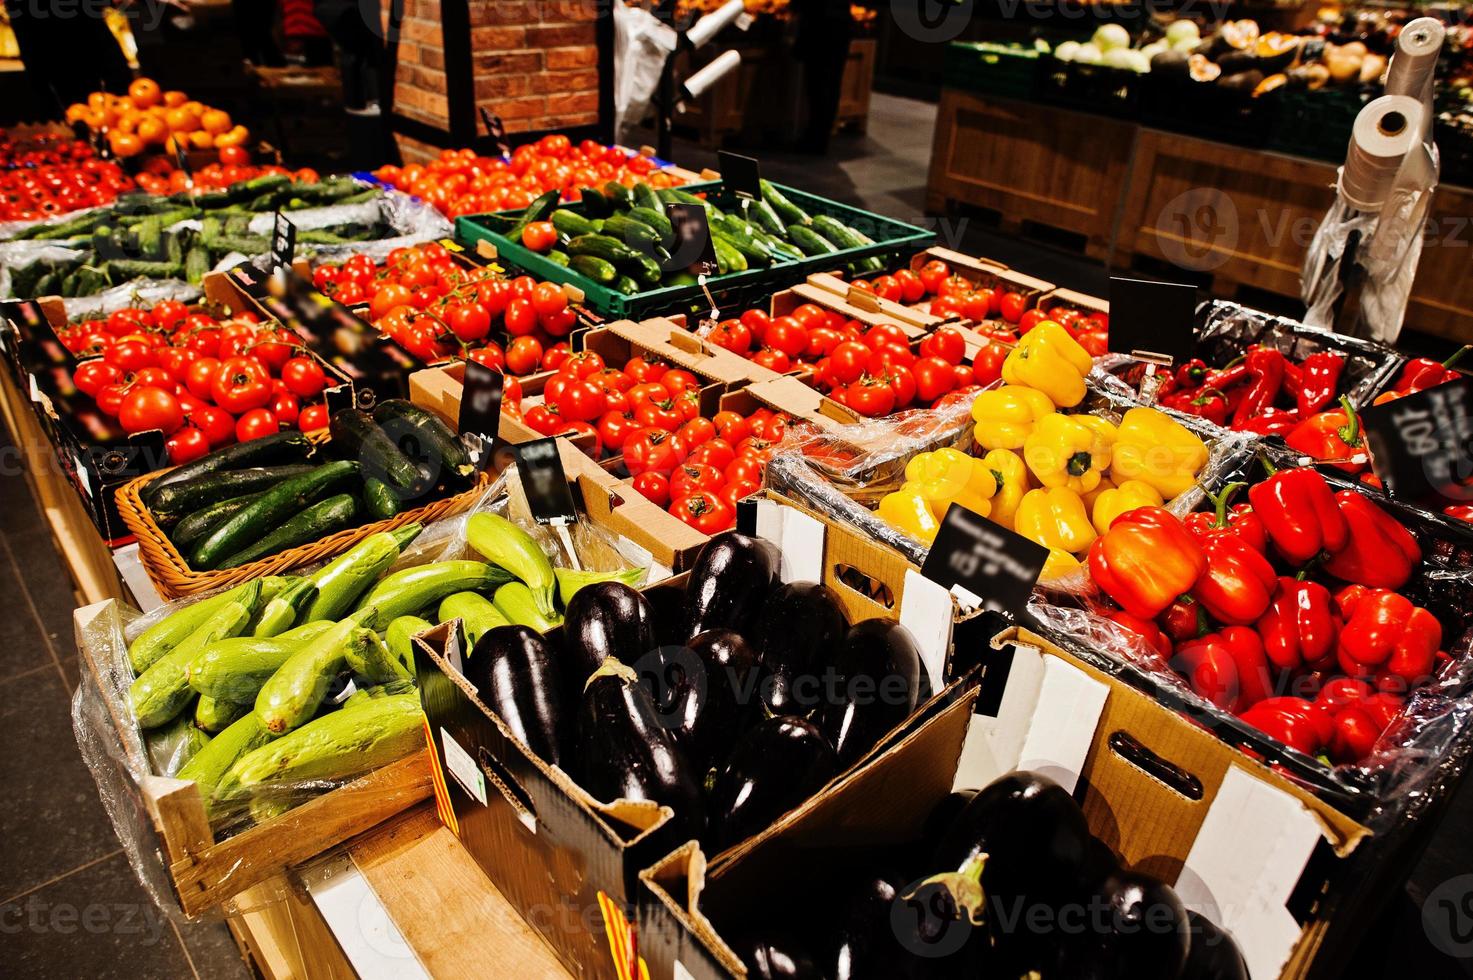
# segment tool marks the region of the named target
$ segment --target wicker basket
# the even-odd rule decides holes
[[[141,561],[151,580],[163,598],[170,599],[236,585],[264,576],[280,574],[295,568],[335,558],[372,534],[396,529],[413,522],[429,523],[469,510],[493,480],[491,473],[479,472],[472,487],[460,493],[396,515],[390,519],[343,530],[308,544],[300,545],[234,568],[210,571],[193,571],[141,500],[142,488],[165,471],[153,471],[128,482],[117,490],[118,509],[123,521],[137,539]]]

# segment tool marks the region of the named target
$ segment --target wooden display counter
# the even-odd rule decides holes
[[[1301,263],[1314,232],[1335,197],[1336,167],[1322,162],[1163,132],[1109,118],[947,89],[940,102],[927,193],[927,210],[935,214],[967,206],[995,211],[1004,230],[1026,235],[1043,225],[1051,242],[1073,235],[1081,252],[1116,269],[1137,269],[1202,281],[1218,297],[1233,299],[1246,288],[1298,299]],[[1473,251],[1473,191],[1446,185],[1438,188],[1406,319],[1408,328],[1461,341],[1473,338],[1473,279],[1465,274]]]

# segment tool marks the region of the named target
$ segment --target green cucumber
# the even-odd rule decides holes
[[[751,222],[769,234],[781,236],[785,233],[785,226],[772,206],[765,200],[758,200],[753,201],[746,206],[745,213]]]
[[[702,206],[707,209],[709,217],[713,218],[721,216],[724,212],[710,201],[697,196],[679,188],[664,188],[656,192],[663,203],[682,203]]]
[[[642,255],[617,239],[603,234],[579,235],[568,242],[567,251],[573,258],[582,255],[592,255],[613,263],[636,260]]]
[[[153,502],[147,505],[155,520],[166,526],[209,504],[244,495],[263,493],[288,479],[311,472],[316,467],[306,464],[287,464],[267,467],[253,467],[212,473],[184,482],[171,484],[159,489]]]
[[[625,260],[622,264],[634,278],[650,286],[656,285],[660,280],[662,273],[659,263],[652,257],[644,255],[638,255],[632,258]]]
[[[316,598],[317,586],[310,578],[301,578],[277,595],[270,598],[262,608],[251,628],[252,635],[261,639],[280,635],[290,630],[300,617],[303,610]]]
[[[568,267],[570,263],[570,258],[565,252],[555,249],[546,253],[545,258],[559,266]]]
[[[813,220],[805,211],[790,200],[774,185],[766,179],[760,179],[760,188],[763,201],[769,204],[783,222],[790,226],[794,224],[807,225]]]
[[[634,202],[633,207],[641,207],[662,213],[662,203],[654,189],[641,180],[635,184],[631,190]]]
[[[205,805],[208,810],[214,801],[224,795],[230,784],[225,782],[228,772],[238,760],[251,751],[269,742],[274,736],[263,728],[252,712],[248,713],[212,739],[189,760],[177,773],[177,778],[195,782]]]
[[[334,678],[345,669],[351,648],[356,654],[372,631],[347,618],[310,640],[289,657],[262,686],[254,702],[254,715],[268,731],[278,735],[299,727],[311,718],[321,705]]]
[[[787,231],[790,240],[801,249],[808,256],[814,256],[832,253],[837,251],[834,245],[804,225],[794,224],[788,226]]]
[[[436,415],[404,399],[389,399],[378,403],[373,412],[373,420],[389,434],[402,451],[411,458],[430,463],[435,470],[452,475],[463,480],[473,475],[475,470],[464,447],[449,426]]]
[[[408,497],[416,497],[424,490],[423,475],[413,461],[398,448],[393,439],[376,424],[370,414],[358,408],[347,408],[334,413],[330,422],[330,431],[334,452],[346,458],[360,460],[365,473],[379,478]]]
[[[211,643],[187,666],[188,682],[193,689],[203,695],[221,700],[253,703],[263,684],[294,654],[308,642],[332,628],[336,624],[326,621],[314,621],[275,637],[263,638],[242,636],[224,639]]]
[[[415,670],[415,660],[412,640],[415,635],[433,628],[433,624],[422,618],[410,615],[396,617],[389,625],[386,635],[386,642],[391,652],[405,667],[412,676]]]
[[[384,482],[375,477],[368,477],[364,482],[362,498],[366,515],[372,521],[383,521],[394,517],[401,509],[402,505],[398,494]]]
[[[594,222],[578,212],[563,208],[553,212],[550,219],[555,228],[560,234],[572,237],[580,235],[597,233],[600,229]]]
[[[726,238],[720,233],[713,230],[711,234],[713,248],[717,258],[720,274],[725,275],[747,271],[748,265],[745,256]]]
[[[134,680],[128,692],[129,702],[140,727],[145,729],[158,727],[170,721],[184,709],[195,693],[188,681],[188,666],[209,644],[237,635],[246,628],[260,601],[261,584],[258,580],[248,584],[172,650],[154,663]]]
[[[580,188],[580,198],[583,208],[583,213],[592,220],[608,216],[613,211],[610,203],[596,188]]]
[[[438,603],[447,596],[460,591],[490,591],[510,580],[513,574],[503,568],[482,562],[466,560],[451,560],[407,568],[386,577],[376,584],[359,603],[353,617],[377,613],[381,621],[391,621],[400,616],[419,613]]]
[[[642,254],[652,253],[654,245],[661,243],[661,237],[656,229],[632,217],[621,215],[614,215],[604,221],[603,234],[616,238]]]
[[[201,696],[196,703],[194,715],[194,724],[203,731],[213,734],[218,734],[252,710],[252,705],[248,702],[220,701],[207,696]]]
[[[610,285],[612,290],[626,296],[635,295],[644,291],[646,287],[627,275],[619,274]]]
[[[874,240],[853,228],[828,215],[815,215],[812,220],[812,226],[815,231],[841,249],[853,249],[875,244]]]
[[[279,525],[274,530],[218,563],[217,567],[223,569],[234,568],[297,546],[326,537],[354,524],[358,509],[358,501],[350,494],[339,494],[312,504]]]
[[[264,535],[274,538],[269,532],[285,517],[301,511],[323,494],[358,476],[362,467],[355,461],[338,461],[323,464],[303,474],[285,480],[265,493],[210,534],[194,548],[190,556],[191,567],[198,569],[214,569]],[[294,533],[302,533],[301,525],[293,527]]]
[[[602,186],[601,191],[605,198],[611,202],[616,210],[626,210],[635,204],[631,190],[616,181],[609,180]]]
[[[269,784],[339,781],[383,767],[424,747],[424,717],[417,692],[374,698],[348,711],[334,711],[289,734],[251,751],[238,760],[227,775],[227,782],[248,788]]]
[[[473,648],[481,635],[494,628],[511,625],[505,614],[489,600],[476,592],[464,591],[449,595],[440,602],[437,612],[437,620],[440,624],[459,618],[469,648]]]
[[[653,229],[659,236],[661,244],[668,248],[673,242],[674,238],[673,226],[661,208],[641,206],[629,209],[628,217]]]
[[[381,532],[371,535],[348,551],[311,575],[310,580],[317,586],[318,594],[304,614],[304,620],[336,620],[345,615],[364,592],[398,560],[404,548],[417,537],[423,527],[420,523],[412,523],[391,532]]]
[[[765,245],[761,244],[747,224],[731,216],[725,216],[713,225],[713,231],[732,248],[739,253],[747,263],[749,267],[754,264],[764,266],[770,264],[772,257]]]
[[[569,265],[570,269],[602,285],[608,285],[614,282],[619,274],[615,267],[608,261],[593,255],[575,255],[570,258]]]

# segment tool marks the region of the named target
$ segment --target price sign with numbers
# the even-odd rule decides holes
[[[1024,608],[1048,556],[1048,549],[957,504],[953,504],[947,511],[922,567],[922,574],[950,591],[962,591],[975,598],[982,608],[1015,618]]]
[[[280,269],[290,267],[294,257],[296,226],[278,211],[275,214],[271,250],[273,268]]]
[[[533,516],[539,524],[567,524],[577,521],[577,508],[562,464],[555,437],[524,443],[517,448],[517,463],[523,489]]]
[[[1462,380],[1436,386],[1383,404],[1370,406],[1360,413],[1375,472],[1390,494],[1410,501],[1438,497],[1460,502],[1473,501],[1473,380]]]
[[[699,275],[713,275],[718,271],[706,208],[702,205],[679,203],[666,204],[666,214],[671,222],[674,240],[670,259],[661,265],[664,271],[687,271]]]

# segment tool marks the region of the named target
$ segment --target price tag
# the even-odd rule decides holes
[[[748,200],[761,199],[760,166],[755,158],[723,150],[718,151],[719,166],[725,185],[739,197]]]
[[[562,463],[555,438],[545,438],[520,445],[517,449],[517,461],[523,489],[535,520],[540,524],[562,525],[577,522],[577,509]]]
[[[1371,454],[1373,469],[1390,494],[1402,499],[1417,500],[1439,497],[1460,502],[1473,501],[1473,380],[1462,380],[1436,386],[1414,394],[1364,409],[1360,415]]]
[[[499,154],[503,157],[510,157],[510,147],[506,140],[506,134],[504,124],[500,116],[491,114],[485,107],[478,107],[481,118],[488,134],[497,145]]]
[[[1197,288],[1189,284],[1168,283],[1113,277],[1110,281],[1110,327],[1108,335],[1108,350],[1166,366],[1174,362],[1190,360],[1195,350],[1194,326]]]
[[[294,257],[296,229],[294,224],[277,211],[275,215],[271,249],[273,269],[284,269],[290,267]]]
[[[466,361],[458,421],[459,432],[473,437],[479,442],[478,464],[482,467],[491,459],[498,437],[504,375],[476,361]]]
[[[964,603],[1015,618],[1022,612],[1048,557],[1048,549],[957,504],[953,504],[947,511],[922,567],[922,575],[960,596]]]
[[[672,225],[674,240],[670,258],[660,266],[665,272],[687,271],[697,275],[715,275],[718,269],[708,223],[708,215],[705,206],[683,203],[668,203],[664,209]]]

